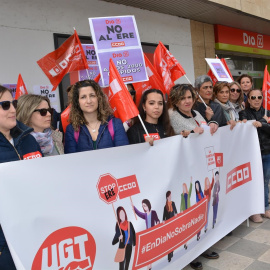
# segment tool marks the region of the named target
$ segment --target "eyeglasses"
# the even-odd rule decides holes
[[[230,90],[233,94],[236,90],[237,93],[241,93],[241,89],[239,89],[231,88]]]
[[[251,100],[255,100],[257,98],[259,100],[260,100],[264,97],[260,96],[251,96],[250,98]]]
[[[45,109],[47,108],[43,108],[41,109],[37,109],[33,111],[35,112],[39,112],[41,116],[46,116],[48,111],[52,116],[53,110],[52,108]]]
[[[1,105],[3,110],[9,110],[10,108],[10,106],[11,102],[13,106],[16,110],[17,106],[17,102],[19,101],[16,100],[12,100],[14,101],[4,101],[0,102],[0,106]]]

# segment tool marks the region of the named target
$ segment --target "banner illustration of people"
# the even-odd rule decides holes
[[[222,132],[218,132],[212,137],[208,131],[198,136],[191,134],[188,140],[180,136],[175,136],[156,141],[152,148],[146,143],[136,145],[126,146],[32,160],[6,163],[0,166],[0,207],[1,225],[11,248],[11,252],[18,270],[30,269],[35,270],[49,269],[62,270],[74,265],[90,269],[118,269],[120,263],[124,269],[141,269],[150,265],[156,270],[177,268],[181,269],[253,214],[264,211],[263,184],[262,168],[258,162],[261,158],[257,132],[249,121],[241,127],[237,125],[231,132],[229,127],[222,127]],[[214,147],[216,153],[223,153],[223,168],[217,175],[218,169],[208,170],[208,165],[205,161],[205,148]],[[151,213],[159,219],[164,216],[165,194],[167,206],[171,213],[169,218],[158,224],[158,220],[152,224],[146,212]],[[135,219],[129,197],[130,193],[135,207],[150,221]],[[200,201],[196,200],[196,192],[189,190],[191,176],[197,191],[208,191]],[[218,193],[218,205],[215,220],[214,229],[212,229],[214,194]],[[127,244],[126,251],[122,261],[115,262],[116,252]],[[55,173],[51,176],[39,173],[45,168]],[[181,197],[183,201],[183,209],[174,209],[173,204],[181,206]],[[151,203],[151,207],[145,203],[143,209],[142,200],[146,198]],[[201,233],[197,242],[198,233],[205,229],[208,219],[207,233]],[[160,159],[166,153],[173,158]],[[27,175],[27,186],[22,179],[23,175]],[[117,180],[124,178],[131,179],[125,183]],[[201,190],[194,182],[200,180]],[[137,182],[133,181],[130,177],[136,175]],[[185,194],[189,194],[189,202],[185,198]],[[111,210],[114,203],[116,214]],[[214,181],[204,180],[212,178],[214,172]],[[166,191],[173,191],[170,197]],[[249,141],[255,142],[245,147]],[[236,147],[242,151],[233,151]],[[235,157],[230,159],[232,151]],[[183,248],[188,242],[188,249]],[[31,175],[26,174],[31,169]],[[149,169],[145,170],[145,163]],[[35,175],[39,175],[38,182]],[[182,192],[184,182],[186,186]]]

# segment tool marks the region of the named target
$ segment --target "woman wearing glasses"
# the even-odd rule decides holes
[[[52,113],[52,109],[48,98],[43,96],[29,94],[21,96],[18,100],[17,119],[22,122],[26,125],[34,129],[32,133],[31,133],[39,144],[42,152],[45,157],[63,154],[64,152],[62,141],[62,133],[56,130],[51,130]]]
[[[65,135],[65,153],[72,153],[106,148],[126,145],[129,144],[128,139],[121,120],[113,117],[113,112],[108,102],[106,97],[98,83],[93,80],[83,80],[85,81],[80,81],[74,84],[72,89],[71,110],[69,119],[71,124],[68,124]]]
[[[268,192],[269,194],[269,187],[268,187],[270,176],[270,126],[269,122],[270,118],[270,114],[269,110],[266,117],[265,114],[265,109],[262,107],[263,97],[261,90],[252,90],[247,94],[247,98],[246,106],[245,110],[239,112],[240,120],[256,120],[252,123],[257,129],[260,146],[262,158],[263,171],[264,177],[264,186],[265,208],[265,212],[262,217],[270,218],[269,197]],[[258,223],[263,221],[260,214],[257,214],[250,217],[251,221]]]
[[[0,163],[7,162],[15,161],[32,158],[42,157],[41,151],[39,146],[36,141],[30,134],[33,129],[28,127],[16,120],[16,113],[17,101],[13,99],[10,90],[0,85]],[[14,263],[12,258],[4,235],[0,224],[0,270],[16,270]]]
[[[241,110],[244,110],[244,102],[243,104],[244,99],[243,92],[239,83],[235,81],[231,83],[230,84],[230,95],[229,99],[232,104],[234,107],[238,115]]]

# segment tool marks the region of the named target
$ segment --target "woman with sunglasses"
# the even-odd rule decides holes
[[[0,85],[0,163],[15,161],[32,158],[42,157],[41,150],[38,144],[34,138],[30,134],[33,129],[26,126],[22,123],[16,120],[16,113],[17,101],[13,99],[10,90]],[[16,268],[12,258],[4,235],[0,224],[0,270],[16,270]]]
[[[171,127],[167,109],[163,94],[160,90],[156,89],[149,89],[144,92],[141,99],[139,107],[139,112],[141,117],[150,136],[148,138],[143,127],[141,123],[138,118],[135,119],[135,123],[127,132],[128,137],[130,144],[142,143],[147,141],[153,146],[153,141],[174,135],[173,127]]]
[[[32,133],[31,133],[39,144],[42,152],[45,157],[63,154],[64,150],[62,142],[62,133],[57,130],[52,130],[51,126],[52,120],[52,113],[53,111],[50,105],[50,102],[48,98],[43,96],[37,95],[30,94],[19,97],[18,102],[17,115],[17,119],[22,122],[26,125],[34,129]]]
[[[239,115],[239,112],[242,110],[244,110],[244,105],[243,100],[244,102],[244,97],[243,92],[239,83],[235,81],[229,84],[230,88],[230,95],[229,99],[232,104],[234,107],[237,114]]]
[[[270,118],[270,114],[269,110],[266,117],[265,114],[265,109],[262,107],[263,97],[261,90],[255,89],[257,90],[252,90],[247,94],[247,98],[246,106],[245,110],[239,112],[240,120],[256,120],[252,123],[257,129],[260,146],[262,158],[263,171],[264,177],[264,188],[265,208],[265,212],[262,216],[270,219],[269,196],[269,187],[268,187],[270,176],[270,126],[269,122]],[[257,214],[250,217],[252,221],[257,223],[264,222],[260,214]]]
[[[85,81],[80,81],[74,84],[72,90],[71,108],[70,115],[70,123],[67,127],[65,135],[65,153],[72,153],[106,148],[126,145],[129,144],[128,139],[121,120],[113,117],[113,112],[104,93],[98,83],[93,80],[83,80]]]

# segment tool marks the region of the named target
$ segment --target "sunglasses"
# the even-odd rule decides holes
[[[41,109],[37,109],[33,111],[35,112],[39,112],[41,116],[46,116],[48,111],[52,116],[53,110],[52,108],[48,108],[48,109],[43,108]]]
[[[251,96],[250,98],[251,100],[255,100],[257,97],[258,100],[262,100],[263,97],[261,96]]]
[[[3,110],[9,110],[10,108],[10,106],[11,102],[13,106],[16,110],[17,106],[17,102],[19,101],[16,100],[12,100],[14,101],[4,101],[0,102],[0,106],[1,105]]]
[[[241,93],[241,89],[239,89],[231,88],[230,90],[232,93],[237,92],[237,93]]]

